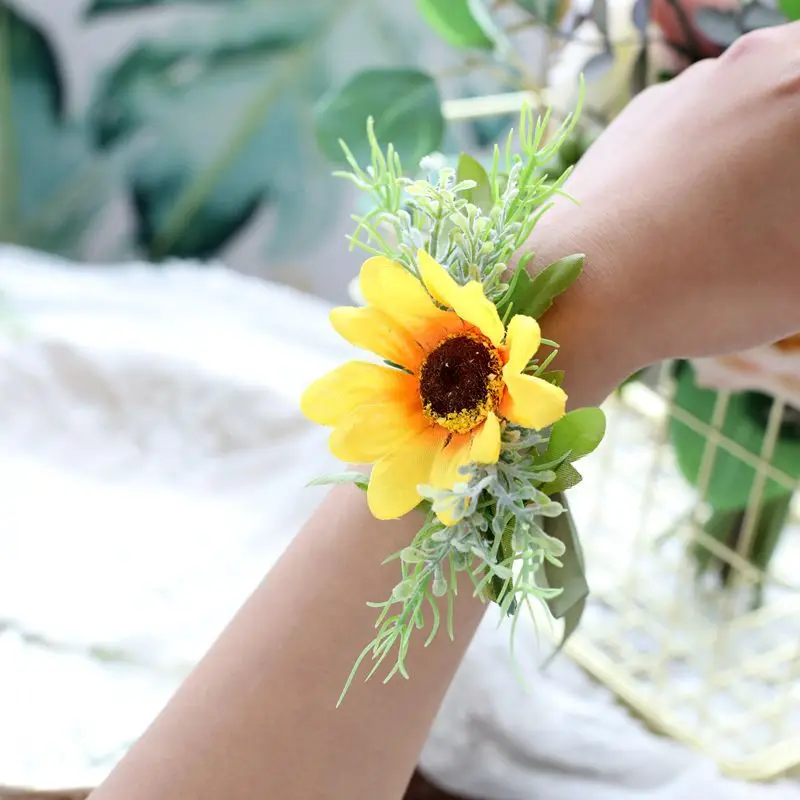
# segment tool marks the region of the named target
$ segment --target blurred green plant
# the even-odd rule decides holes
[[[144,37],[100,75],[85,116],[69,111],[62,67],[44,27],[19,10],[23,1],[0,0],[0,240],[79,258],[101,210],[112,195],[125,194],[136,219],[129,253],[157,261],[172,257],[207,259],[217,255],[261,214],[271,212],[265,255],[283,257],[306,250],[325,230],[338,206],[337,186],[325,161],[341,164],[340,139],[345,139],[359,161],[368,153],[367,117],[381,145],[393,144],[410,173],[433,151],[458,152],[458,138],[468,124],[471,154],[457,161],[459,178],[476,182],[469,199],[481,208],[488,203],[485,175],[491,165],[474,143],[490,151],[525,101],[554,106],[554,117],[572,107],[580,73],[586,76],[586,99],[581,126],[550,161],[537,167],[553,182],[578,162],[599,130],[650,82],[669,78],[690,63],[721,52],[746,32],[800,18],[800,0],[778,0],[777,5],[719,0],[631,0],[629,8],[596,0],[578,12],[561,0],[416,0],[402,11],[421,20],[450,48],[454,62],[433,73],[417,62],[420,48],[378,1],[341,0],[87,0],[85,24],[152,13],[167,7],[201,8],[208,13],[159,37]],[[753,483],[752,469],[721,452],[716,459],[707,497],[714,513],[706,530],[721,541],[731,541]],[[759,447],[764,433],[744,395],[733,397],[725,434],[748,449]],[[703,436],[674,423],[671,434],[682,472],[695,485]],[[767,480],[763,502],[764,537],[771,542],[791,493]],[[678,374],[678,402],[702,418],[711,399],[693,384],[689,367]],[[786,450],[795,459],[794,441],[784,428],[775,459]],[[667,46],[678,61],[663,66],[656,57],[657,46]],[[766,565],[774,547],[762,544],[755,559]],[[539,48],[531,44],[530,33],[543,32]]]
[[[95,89],[85,113],[69,108],[63,69],[44,23],[19,11],[26,0],[0,0],[0,240],[79,258],[111,197],[126,197],[133,219],[132,241],[116,243],[115,258],[138,255],[155,262],[175,256],[205,260],[216,256],[262,214],[268,212],[265,255],[284,258],[302,251],[324,234],[338,207],[337,184],[330,179],[325,159],[340,159],[339,138],[346,138],[358,157],[366,151],[365,120],[371,114],[379,141],[392,141],[411,169],[428,153],[449,147],[458,124],[448,126],[442,96],[468,103],[450,118],[469,123],[468,142],[489,146],[505,132],[520,103],[487,112],[478,91],[514,89],[541,95],[546,77],[541,57],[532,65],[516,48],[515,35],[539,27],[551,32],[551,46],[570,37],[561,26],[568,8],[563,0],[505,0],[489,6],[481,0],[418,0],[403,13],[425,23],[452,48],[458,63],[435,76],[421,69],[395,9],[387,17],[386,4],[341,0],[86,0],[85,25],[154,13],[167,7],[201,10],[205,13],[158,36],[143,36],[98,74]],[[595,0],[591,13],[598,21],[606,18],[605,0]]]
[[[447,70],[443,77],[419,70],[365,70],[327,96],[316,110],[317,138],[321,149],[333,163],[341,163],[340,140],[346,140],[356,156],[370,151],[365,133],[367,118],[374,117],[376,138],[384,146],[390,142],[395,146],[408,170],[414,172],[421,157],[447,147],[447,125],[440,98],[444,93],[438,85],[452,77],[490,73],[496,88],[502,91],[522,90],[545,106],[546,58],[532,65],[515,46],[514,35],[529,29],[539,28],[551,35],[542,41],[543,55],[564,34],[557,29],[567,10],[567,4],[560,0],[499,2],[490,7],[481,0],[417,0],[416,7],[421,17],[441,39],[453,48],[460,65]],[[451,121],[471,121],[482,145],[490,146],[507,130],[511,120],[521,107],[524,96],[509,107],[496,109],[484,105],[485,98],[475,97]],[[606,0],[597,0],[597,14],[602,13]],[[567,113],[565,108],[555,112]]]
[[[151,260],[169,257],[210,258],[266,204],[277,212],[268,250],[280,256],[292,251],[318,232],[336,195],[313,146],[309,120],[313,104],[325,87],[324,41],[353,3],[308,4],[219,2],[222,14],[211,22],[164,38],[142,41],[102,77],[87,117],[97,147],[103,151],[140,136],[145,139],[140,153],[130,165],[127,180],[137,219],[137,245]],[[95,0],[88,17],[156,4],[153,0]]]
[[[0,240],[80,258],[92,226],[111,195],[126,197],[133,216],[133,242],[116,244],[115,257],[138,255],[155,262],[176,256],[203,260],[216,256],[258,216],[267,213],[265,256],[281,259],[308,249],[337,215],[338,188],[317,145],[313,122],[315,105],[338,78],[377,60],[406,67],[417,58],[387,3],[341,0],[90,0],[83,13],[86,25],[155,13],[168,6],[197,14],[157,35],[143,36],[100,73],[85,114],[67,110],[64,71],[43,24],[17,10],[25,0],[0,0]]]
[[[416,164],[425,156],[438,149],[443,139],[445,123],[441,108],[441,98],[434,79],[420,70],[404,69],[373,69],[360,72],[347,82],[341,90],[323,98],[316,111],[316,129],[320,149],[332,163],[343,166],[348,164],[340,144],[342,141],[353,142],[349,149],[360,164],[370,159],[370,147],[365,137],[366,119],[372,117],[374,132],[379,141],[391,142],[403,160]]]
[[[0,241],[73,255],[77,254],[93,218],[106,199],[110,180],[110,161],[93,157],[85,122],[71,118],[67,110],[62,73],[51,43],[38,26],[4,2],[0,2]]]
[[[562,60],[574,51],[590,95],[623,69],[628,96],[597,111],[588,103],[583,117],[601,125],[650,81],[651,11],[669,41],[690,60],[703,57],[691,42],[712,40],[712,47],[725,47],[745,31],[800,17],[800,0],[780,0],[780,11],[755,1],[733,8],[706,7],[695,0],[637,0],[631,3],[629,28],[621,32],[617,8],[596,0],[580,14],[562,0],[416,0],[401,12],[385,3],[356,0],[86,0],[85,25],[156,13],[168,7],[205,13],[158,36],[144,36],[98,76],[96,89],[85,115],[67,106],[64,72],[45,26],[23,12],[25,0],[0,0],[0,240],[79,257],[109,197],[126,195],[134,217],[134,239],[114,255],[137,254],[154,261],[172,257],[207,259],[217,255],[260,215],[267,212],[265,255],[282,258],[304,250],[325,232],[337,209],[337,184],[329,178],[325,159],[340,163],[339,138],[345,138],[358,157],[367,150],[364,122],[372,115],[379,142],[392,141],[410,170],[430,151],[464,149],[455,142],[489,148],[505,134],[524,97],[554,106],[556,116],[572,106],[574,98],[556,96],[548,87],[548,63],[554,55]],[[451,48],[453,63],[434,73],[417,64],[420,48],[398,20],[415,17]],[[592,137],[585,125],[572,143],[547,169],[554,175],[576,161]],[[545,32],[538,46],[531,46],[530,31]],[[682,8],[676,28],[666,24]],[[509,99],[498,105],[486,92]],[[569,84],[576,90],[577,70]]]
[[[688,481],[699,488],[710,509],[710,517],[703,525],[703,530],[710,537],[739,555],[762,572],[766,572],[779,541],[790,509],[793,493],[791,489],[769,477],[762,481],[756,468],[725,447],[711,445],[706,434],[674,415],[670,421],[670,435],[679,469]],[[718,433],[743,449],[755,459],[762,458],[773,398],[758,392],[736,392],[730,396]],[[677,362],[674,370],[676,383],[675,406],[701,425],[711,426],[721,396],[717,391],[701,388],[697,385],[693,368],[689,362]],[[790,480],[800,481],[800,413],[788,406],[784,410],[774,450],[766,455],[766,463]],[[692,548],[700,572],[714,571],[723,585],[728,585],[732,574],[730,563],[715,556],[708,547],[699,541]],[[707,483],[701,474],[707,457],[713,458]],[[708,447],[714,447],[713,453],[707,454]]]

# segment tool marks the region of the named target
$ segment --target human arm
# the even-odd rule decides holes
[[[790,72],[796,65],[786,30],[780,34],[784,55],[752,85],[737,53],[638,101],[587,156],[568,187],[583,203],[578,210],[564,204],[544,217],[534,243],[541,264],[577,250],[587,252],[587,270],[579,283],[560,300],[545,322],[545,333],[562,344],[559,366],[566,370],[572,405],[593,404],[630,372],[661,357],[735,348],[780,336],[797,323],[797,273],[786,266],[800,250],[778,223],[786,195],[796,192],[800,168],[792,152],[800,124]],[[413,675],[410,681],[355,683],[342,708],[333,708],[353,659],[372,634],[373,613],[363,603],[388,596],[397,578],[392,565],[377,567],[384,557],[405,545],[420,525],[414,514],[395,522],[375,522],[357,491],[342,488],[332,493],[159,718],[94,797],[100,800],[179,798],[399,798],[439,704],[481,616],[483,607],[462,590],[455,608],[455,643],[440,635],[426,651],[418,637],[407,659]],[[710,109],[712,121],[704,130],[724,152],[698,146],[691,164],[678,169],[683,146],[674,140]],[[766,287],[754,292],[750,262],[757,262]],[[751,144],[771,132],[774,152]],[[743,112],[753,106],[766,117],[755,124]],[[659,96],[679,105],[665,110],[650,104]],[[768,188],[754,183],[754,176],[767,174]],[[738,124],[738,137],[719,127]],[[626,170],[613,162],[623,152]],[[794,290],[794,307],[784,299]]]
[[[443,696],[485,608],[472,594],[472,584],[462,586],[454,608],[455,641],[451,642],[443,631],[427,649],[422,647],[425,635],[415,636],[407,659],[412,680],[394,679],[385,686],[377,678],[364,685],[362,671],[339,709],[335,705],[355,658],[374,634],[375,611],[365,601],[388,598],[397,580],[397,561],[381,567],[381,561],[407,544],[421,525],[417,514],[392,522],[377,522],[367,510],[361,491],[341,487],[330,494],[160,717],[94,797],[133,798],[343,797],[387,798],[401,795]],[[572,371],[579,371],[577,360],[582,349],[576,344],[569,356]],[[584,405],[602,398],[587,392],[575,399]]]

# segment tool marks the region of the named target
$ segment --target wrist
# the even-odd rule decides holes
[[[559,353],[552,366],[565,372],[564,387],[568,394],[570,407],[598,405],[626,378],[648,363],[640,331],[635,324],[634,313],[637,307],[627,285],[619,282],[618,276],[631,273],[624,266],[626,257],[620,248],[614,247],[602,233],[603,227],[588,225],[579,208],[565,202],[548,211],[537,225],[528,247],[535,252],[529,269],[534,272],[570,253],[585,253],[586,259],[583,272],[577,282],[558,298],[542,319],[543,335],[559,343]]]

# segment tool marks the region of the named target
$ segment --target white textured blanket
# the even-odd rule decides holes
[[[323,432],[303,420],[297,408],[298,393],[311,378],[348,355],[328,330],[324,304],[289,290],[234,274],[219,266],[172,265],[156,269],[140,265],[85,268],[9,248],[0,249],[0,289],[17,316],[0,340],[0,783],[64,786],[97,782],[163,704],[178,681],[277,557],[321,494],[302,487],[309,478],[331,466]],[[700,758],[641,729],[605,692],[564,659],[543,678],[534,671],[541,658],[531,630],[523,629],[516,652],[532,677],[525,691],[510,670],[506,634],[487,619],[448,697],[424,753],[422,765],[441,783],[466,794],[499,800],[625,800],[629,798],[800,798],[800,790],[788,784],[760,789],[725,782]]]

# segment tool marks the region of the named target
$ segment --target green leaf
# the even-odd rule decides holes
[[[567,459],[555,471],[556,476],[553,481],[540,487],[542,491],[551,496],[558,493],[566,491],[572,488],[582,481],[582,476],[574,466]]]
[[[93,0],[84,13],[85,18],[89,18],[108,13],[135,10],[160,6],[181,5],[185,6],[222,4],[231,5],[240,0]]]
[[[538,319],[549,309],[556,297],[570,287],[580,276],[585,259],[584,254],[575,254],[563,258],[551,264],[532,277],[524,270],[518,269],[511,284],[512,288],[499,305],[501,315],[510,304],[514,313],[523,313]]]
[[[767,571],[787,522],[793,498],[793,492],[787,492],[761,505],[757,510],[753,531],[747,550],[742,550],[741,542],[746,514],[746,508],[733,510],[715,511],[703,526],[703,531],[713,539],[741,555],[752,565],[763,572]],[[729,564],[717,558],[700,538],[692,543],[691,551],[695,559],[699,572],[706,572],[713,564],[719,572],[722,585],[727,585],[733,572]]]
[[[778,5],[780,9],[786,16],[789,21],[795,21],[800,20],[800,0],[779,0]]]
[[[532,306],[534,297],[533,280],[524,265],[518,264],[509,284],[509,288],[505,295],[498,301],[497,307],[501,317],[505,318],[510,309],[511,313],[528,313],[527,307]]]
[[[137,242],[150,260],[169,257],[206,258],[215,256],[263,207],[273,211],[273,236],[268,243],[274,256],[306,249],[323,230],[330,217],[337,189],[315,147],[311,117],[323,80],[322,42],[336,23],[338,12],[312,14],[300,2],[292,9],[269,13],[271,7],[230,7],[212,24],[197,26],[172,36],[141,42],[102,77],[89,114],[97,142],[103,148],[138,136],[143,152],[129,172],[130,192],[137,219]]]
[[[756,526],[756,530],[747,558],[757,568],[766,574],[768,570],[789,518],[794,495],[791,491],[760,507]]]
[[[457,181],[472,180],[477,184],[474,188],[464,193],[465,197],[485,213],[489,213],[493,205],[493,201],[490,180],[484,167],[475,159],[467,154],[461,154],[457,168]]]
[[[542,379],[557,386],[561,386],[566,374],[564,370],[550,370],[537,375]]]
[[[545,532],[563,543],[565,551],[561,558],[562,566],[559,567],[546,561],[543,566],[542,581],[552,588],[559,588],[563,590],[558,596],[548,599],[547,603],[551,613],[555,618],[564,620],[564,627],[560,644],[547,661],[545,666],[558,654],[579,624],[589,593],[589,588],[585,575],[584,557],[572,515],[566,497],[556,495],[553,499],[565,505],[565,511],[561,515],[544,520]]]
[[[727,545],[736,534],[736,530],[740,528],[744,514],[744,509],[713,511],[710,517],[703,525],[703,531],[714,540]],[[718,563],[713,553],[700,538],[691,541],[690,551],[694,558],[698,573],[703,573],[708,570],[713,563]]]
[[[340,145],[340,140],[344,141],[360,164],[369,164],[370,150],[366,129],[368,116],[373,118],[376,138],[385,147],[391,143],[405,164],[414,171],[421,159],[439,148],[444,134],[444,120],[441,110],[441,101],[435,81],[426,73],[413,69],[370,69],[355,75],[338,92],[332,93],[322,100],[316,112],[317,141],[320,149],[331,162],[343,165],[347,163]]]
[[[756,473],[753,467],[720,446],[715,453],[705,498],[716,511],[734,511],[747,506]],[[754,392],[739,392],[731,395],[724,421],[721,427],[722,434],[755,456],[760,456],[766,429],[766,417],[772,401],[767,396]],[[718,392],[701,388],[696,384],[693,367],[686,361],[676,365],[676,390],[674,400],[675,406],[700,424],[710,425],[718,397]],[[674,416],[670,421],[670,436],[679,469],[689,482],[697,487],[707,442],[707,437]],[[800,479],[800,436],[790,428],[782,429],[770,462],[773,467],[794,479]],[[786,487],[768,478],[763,488],[763,502],[769,502],[786,494]]]
[[[738,10],[726,10],[710,7],[700,7],[695,11],[694,18],[695,27],[710,41],[721,47],[726,48],[739,38],[744,32],[740,24]]]
[[[335,485],[352,484],[365,491],[367,490],[369,482],[369,477],[361,472],[355,471],[343,471],[335,473],[329,473],[319,476],[308,483],[308,487]]]
[[[63,81],[54,49],[42,29],[0,0],[0,176],[0,240],[75,257],[82,255],[81,244],[88,227],[105,200],[108,184],[105,161],[94,157],[90,151],[88,138],[82,126],[68,118],[65,110]]]
[[[475,18],[470,7],[469,0],[417,0],[417,5],[422,16],[431,28],[453,47],[491,50],[495,44]]]
[[[606,419],[603,410],[594,406],[570,411],[553,425],[546,453],[541,457],[546,460],[557,459],[569,453],[569,461],[573,462],[593,452],[603,439],[606,428]]]

